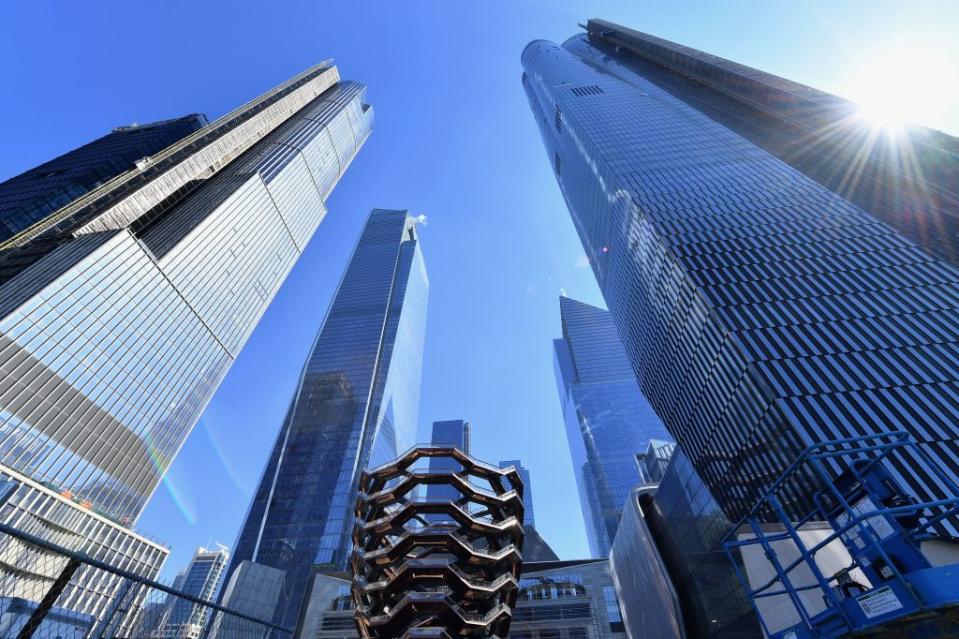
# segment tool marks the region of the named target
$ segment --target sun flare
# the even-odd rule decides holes
[[[859,105],[863,117],[875,126],[893,134],[907,125],[936,123],[951,106],[956,90],[954,69],[930,47],[913,43],[893,45],[864,59],[854,68],[849,84],[849,97]]]

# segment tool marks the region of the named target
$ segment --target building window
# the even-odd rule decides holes
[[[597,85],[588,85],[586,86],[576,87],[572,87],[571,90],[576,96],[583,97],[589,95],[598,95],[604,93],[603,89]]]
[[[560,176],[561,168],[561,160],[558,152],[554,152],[554,169],[556,174]]]
[[[623,632],[624,626],[617,598],[613,586],[603,586],[603,594],[607,612],[607,616],[610,626],[611,632]]]
[[[557,132],[562,134],[562,123],[563,125],[562,113],[557,104],[554,111],[554,124]]]

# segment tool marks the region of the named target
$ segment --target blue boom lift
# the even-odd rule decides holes
[[[831,639],[848,636],[929,638],[959,637],[959,541],[955,537],[959,500],[959,486],[905,432],[829,441],[809,447],[770,488],[725,539],[726,551],[770,639]],[[945,498],[922,500],[906,491],[890,470],[893,457],[932,479]],[[805,503],[806,507],[798,517],[796,503]],[[817,486],[804,494],[802,487]]]

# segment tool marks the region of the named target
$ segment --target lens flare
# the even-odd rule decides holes
[[[959,77],[948,61],[929,44],[905,43],[893,43],[887,48],[869,55],[854,66],[849,83],[848,96],[860,106],[860,115],[877,128],[893,135],[910,124],[937,125],[954,106],[957,95],[956,83]]]

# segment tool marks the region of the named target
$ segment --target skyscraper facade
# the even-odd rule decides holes
[[[340,81],[336,67],[323,62],[190,135],[50,214],[0,246],[0,470],[7,468],[90,504],[92,510],[126,525],[134,521],[325,213],[324,201],[371,131],[372,117],[361,85]]]
[[[521,459],[499,461],[500,468],[516,467],[524,486],[523,498],[524,510],[524,522],[525,536],[522,551],[524,562],[545,562],[558,561],[558,557],[549,544],[538,531],[535,525],[533,491],[530,471],[523,465]]]
[[[463,420],[445,420],[433,422],[431,433],[430,443],[437,445],[452,445],[456,446],[466,454],[470,454],[470,446],[471,426],[470,422]]]
[[[364,469],[390,461],[415,442],[428,286],[428,280],[416,233],[415,220],[404,211],[376,209],[370,215],[316,339],[237,542],[233,563],[249,560],[286,571],[286,581],[274,620],[291,627],[296,623],[313,564],[344,569],[351,550],[350,534],[359,477]]]
[[[646,481],[637,457],[645,453],[651,440],[671,439],[661,422],[642,394],[609,312],[563,296],[559,300],[564,337],[554,340],[554,360],[556,377],[591,553],[596,557],[607,556],[622,514],[623,506],[633,486]]]
[[[147,124],[134,124],[117,128],[108,134],[83,146],[0,183],[0,241],[4,241],[74,200],[124,172],[135,169],[137,161],[142,161],[206,125],[206,118],[198,113],[179,118]]]
[[[430,443],[434,445],[454,445],[469,456],[470,453],[470,441],[471,427],[470,422],[462,420],[433,421]],[[425,487],[426,499],[430,501],[441,501],[458,498],[459,494],[454,487],[443,484],[430,484]],[[429,459],[428,466],[430,472],[438,472],[458,469],[458,463],[448,457],[434,457]],[[447,518],[440,514],[426,514],[427,519],[437,521]]]
[[[604,56],[604,68],[627,81],[636,73],[728,128],[870,213],[876,216],[936,256],[959,265],[959,141],[954,137],[913,123],[885,132],[849,101],[772,74],[596,18],[587,25],[591,45]]]
[[[531,479],[529,471],[525,466],[523,466],[521,460],[505,460],[498,463],[501,468],[515,467],[519,473],[524,486],[523,502],[524,506],[524,527],[535,526],[535,518],[533,509],[532,488]]]
[[[104,182],[49,213],[0,243],[0,479],[13,486],[0,502],[0,518],[8,525],[148,578],[156,577],[169,551],[130,529],[242,346],[324,216],[326,198],[370,133],[373,118],[361,85],[343,81],[329,62],[316,65],[210,124],[183,137],[174,125],[127,133],[54,161],[61,177],[82,173],[95,164],[105,177],[143,149],[163,148],[165,139],[146,148],[130,141],[164,130],[181,139]],[[84,567],[79,570],[58,602],[87,629],[108,609],[121,580]],[[54,579],[44,552],[22,550],[15,538],[2,536],[0,551],[19,558],[14,579],[0,579],[0,601],[28,599],[22,607],[28,616],[46,590],[17,588],[26,578],[45,585]],[[99,160],[115,142],[120,159],[110,168]],[[71,196],[79,191],[56,187],[54,191]]]
[[[899,430],[908,431],[947,468],[959,469],[959,379],[954,362],[959,351],[959,271],[927,253],[909,239],[691,105],[691,100],[653,81],[643,68],[627,64],[605,40],[616,28],[590,20],[588,31],[560,45],[535,40],[523,51],[524,84],[554,172],[642,390],[725,511],[736,520],[807,445],[817,441]],[[658,49],[673,60],[682,60],[712,79],[699,95],[749,88],[794,95],[790,104],[801,105],[803,93],[787,83],[680,46],[658,40]],[[923,465],[899,459],[900,479],[922,498],[939,494]],[[790,499],[807,499],[810,486],[795,485]]]
[[[197,549],[190,563],[177,578],[176,587],[178,591],[209,601],[214,598],[222,582],[229,553],[225,548],[210,550],[201,547]],[[164,639],[197,639],[209,620],[209,608],[183,599],[178,598],[170,603],[157,636]]]

